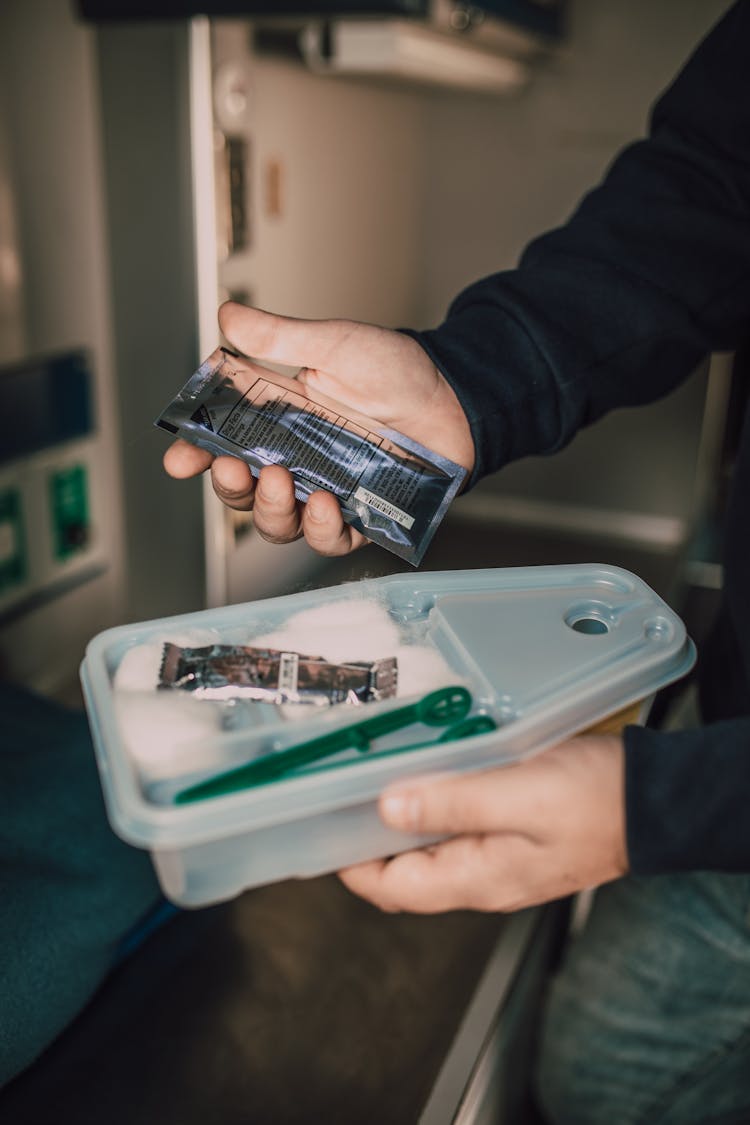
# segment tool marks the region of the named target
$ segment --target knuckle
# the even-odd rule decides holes
[[[235,508],[242,508],[245,510],[251,510],[254,503],[254,495],[252,489],[240,489],[228,488],[214,482],[213,487],[215,494],[225,505]]]
[[[276,545],[281,545],[293,542],[302,537],[302,531],[292,531],[288,532],[280,531],[263,530],[255,524],[260,535],[266,542]]]

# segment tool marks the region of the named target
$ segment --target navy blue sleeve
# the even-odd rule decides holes
[[[455,299],[442,326],[414,334],[454,388],[471,424],[478,459],[471,483],[520,456],[558,451],[582,428],[615,407],[646,403],[666,394],[689,375],[708,352],[733,348],[747,329],[750,288],[750,2],[736,4],[701,45],[652,111],[650,137],[631,145],[616,159],[601,185],[586,196],[568,223],[529,244],[517,269],[496,274],[471,285]]]
[[[637,874],[697,870],[750,872],[750,832],[747,825],[750,796],[750,718],[719,721],[694,730],[664,732],[638,727],[625,728],[625,784],[626,830],[630,870]]]
[[[470,483],[525,455],[555,452],[579,431],[615,407],[643,404],[665,395],[687,377],[709,352],[736,348],[750,328],[750,0],[741,0],[727,12],[653,108],[649,136],[620,153],[600,185],[585,197],[567,224],[531,242],[515,270],[495,274],[470,286],[455,299],[442,326],[414,334],[453,387],[471,424],[477,462]],[[734,530],[729,537],[727,600],[741,646],[738,669],[743,689],[714,713],[700,731],[675,733],[629,728],[625,737],[627,846],[632,870],[639,873],[699,869],[750,871],[750,615],[748,536],[750,521],[750,447],[735,481]]]

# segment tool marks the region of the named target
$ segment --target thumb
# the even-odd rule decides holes
[[[335,352],[341,358],[340,349],[352,333],[353,324],[343,320],[306,320],[282,316],[231,302],[227,302],[219,308],[219,323],[222,331],[231,344],[247,356],[260,360],[270,361],[293,367],[325,368]]]
[[[493,784],[488,785],[486,776],[481,773],[399,784],[385,790],[379,802],[380,815],[386,825],[398,830],[418,834],[442,833],[447,834],[478,833],[511,829],[511,823],[503,823],[509,811],[507,799],[503,799],[503,786],[493,777]]]

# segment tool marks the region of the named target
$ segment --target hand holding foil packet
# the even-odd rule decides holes
[[[345,521],[369,538],[417,567],[466,474],[463,467],[323,395],[310,398],[297,380],[272,372],[219,347],[205,360],[154,424],[218,456],[231,454],[245,461],[256,478],[265,465],[280,464],[292,473],[297,499],[305,503],[314,490],[327,490],[338,498]]]

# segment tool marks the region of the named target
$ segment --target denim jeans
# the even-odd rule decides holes
[[[582,935],[573,940],[561,972],[553,982],[544,1021],[536,1084],[537,1100],[553,1125],[682,1125],[750,1122],[750,876],[702,873],[626,879],[599,889]]]
[[[731,1125],[750,1122],[750,876],[704,872],[623,879],[598,889],[582,932],[572,940],[560,972],[552,982],[544,1016],[535,1083],[537,1100],[552,1125]]]

